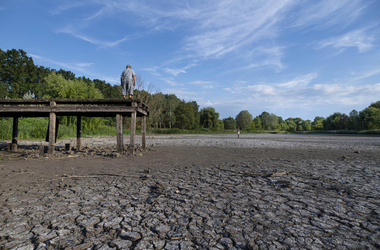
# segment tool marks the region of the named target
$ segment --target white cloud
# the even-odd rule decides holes
[[[151,72],[149,73],[155,76],[161,76],[161,74],[157,72],[160,68],[158,67],[154,67],[150,68],[143,68],[140,70]]]
[[[353,86],[354,85],[348,86],[347,86],[340,84],[314,84],[313,89],[318,91],[320,92],[328,98],[330,94],[331,95],[337,97],[344,96],[346,97],[352,95],[352,97],[363,95],[363,94],[368,95],[379,95],[380,93],[380,83],[376,83],[378,84],[371,85]]]
[[[61,62],[53,60],[47,58],[32,54],[29,53],[29,54],[33,59],[37,59],[43,61],[54,64],[67,69],[72,70],[79,71],[83,73],[88,73],[90,72],[86,70],[93,65],[93,63],[89,63],[77,62],[69,63]]]
[[[270,95],[274,95],[276,94],[276,90],[275,88],[271,86],[265,85],[259,84],[261,85],[250,85],[245,88],[245,90],[251,91],[254,92],[258,94]]]
[[[178,75],[181,73],[185,73],[187,72],[183,69],[177,69],[163,68],[163,70],[167,73],[172,75],[176,77]]]
[[[354,78],[349,81],[355,81],[367,78],[375,75],[380,74],[380,68],[378,69],[376,69],[362,73]]]
[[[51,59],[32,54],[29,53],[29,57],[30,56],[35,60],[39,60],[43,62],[47,62],[58,66],[64,68],[62,69],[69,70],[75,72],[80,72],[86,76],[87,77],[91,77],[94,79],[98,79],[103,80],[109,83],[116,84],[120,83],[120,78],[116,77],[110,77],[95,73],[94,73],[90,70],[93,64],[93,63],[74,62],[70,63],[56,61]]]
[[[310,82],[314,79],[318,77],[319,76],[315,73],[311,73],[304,76],[296,77],[294,80],[283,83],[277,84],[278,87],[285,88],[303,87],[304,87]]]
[[[168,93],[175,94],[179,99],[183,99],[187,101],[191,100],[195,100],[196,101],[201,99],[198,97],[197,97],[199,93],[186,90],[185,88],[177,88],[175,89],[165,89],[165,92]]]
[[[200,27],[197,31],[196,34],[185,39],[186,44],[185,51],[191,51],[196,55],[204,58],[213,57],[217,58],[246,46],[250,46],[253,43],[261,40],[265,38],[275,37],[277,35],[276,24],[283,14],[282,12],[292,2],[291,0],[273,1],[268,1],[264,4],[254,1],[250,1],[242,3],[237,3],[231,0],[227,0],[216,3],[212,3],[203,10],[199,16],[199,21]]]
[[[193,81],[188,84],[195,85],[199,85],[212,84],[212,82],[210,81],[200,81],[196,80],[198,81]]]
[[[181,84],[176,82],[172,80],[164,80],[164,82],[170,85],[175,87],[176,86],[182,86],[185,84]]]
[[[270,66],[275,67],[277,71],[285,69],[282,60],[284,48],[274,44],[275,40],[286,30],[290,28],[305,29],[313,28],[322,23],[326,26],[345,23],[358,17],[365,6],[361,1],[353,0],[330,1],[332,0],[312,1],[280,0],[254,1],[216,0],[205,1],[195,0],[190,2],[182,1],[174,1],[154,2],[146,0],[131,0],[127,1],[117,0],[111,1],[89,0],[82,3],[70,2],[61,5],[54,11],[57,13],[77,7],[91,7],[90,14],[83,18],[80,25],[75,24],[75,27],[82,27],[82,29],[74,30],[70,27],[60,31],[102,47],[113,47],[127,40],[133,39],[140,35],[121,34],[125,37],[115,41],[107,41],[87,35],[84,29],[90,22],[106,17],[110,19],[124,20],[121,16],[130,16],[128,26],[143,26],[142,30],[147,34],[164,30],[175,31],[180,28],[185,29],[186,33],[181,31],[182,49],[175,52],[175,59],[172,63],[180,63],[189,60],[207,60],[232,55],[236,58],[243,58],[247,60],[245,66],[235,70],[248,70],[254,68]],[[177,76],[186,72],[186,68],[179,68],[167,67],[163,69],[166,73]],[[358,39],[355,45],[363,52],[369,49],[367,40]],[[318,46],[351,46],[338,41],[326,41]],[[260,42],[267,41],[273,46],[257,49]],[[259,58],[257,54],[258,50],[262,50]],[[231,72],[235,71],[232,66]],[[256,53],[247,53],[249,51]]]
[[[374,42],[374,38],[365,34],[366,29],[360,29],[362,30],[357,30],[349,32],[343,35],[327,39],[324,40],[319,42],[316,48],[321,49],[327,47],[331,47],[335,48],[339,50],[343,50],[348,47],[357,47],[359,51],[359,52],[363,53],[366,52],[374,47],[373,42]]]
[[[125,41],[129,40],[129,36],[128,35],[123,38],[116,41],[105,41],[101,40],[88,36],[79,33],[72,28],[70,27],[65,28],[60,30],[57,30],[57,32],[62,33],[68,34],[85,41],[96,45],[99,45],[99,48],[114,47]]]
[[[61,14],[62,12],[70,10],[74,8],[80,7],[88,4],[90,2],[84,1],[65,1],[65,3],[60,5],[56,7],[50,11],[50,14],[55,15]]]
[[[197,81],[193,81],[188,84],[193,85],[197,85],[203,87],[201,88],[212,89],[218,85],[214,85],[212,81],[203,81],[195,80]]]
[[[287,17],[288,18],[290,27],[294,27],[303,29],[309,27],[320,28],[324,28],[333,25],[341,23],[344,25],[351,22],[357,18],[361,13],[364,8],[362,1],[358,0],[340,0],[338,1],[325,0],[319,1],[300,2],[296,7],[292,14]]]
[[[224,88],[225,91],[239,96],[235,101],[237,105],[253,106],[265,103],[266,106],[281,108],[285,107],[294,108],[304,105],[311,107],[315,107],[315,105],[337,104],[342,105],[360,105],[368,103],[371,100],[377,100],[380,95],[380,83],[363,85],[359,86],[343,84],[319,84],[309,85],[313,80],[317,78],[317,74],[311,73],[306,75],[297,77],[290,81],[278,84],[251,84],[236,82],[234,86]],[[227,105],[228,99],[225,103],[221,102],[221,105]],[[211,101],[217,103],[217,99]]]

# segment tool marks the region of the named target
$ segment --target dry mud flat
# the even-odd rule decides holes
[[[0,161],[0,249],[380,249],[380,137],[346,136],[273,135],[243,135],[238,140],[234,135],[203,136],[150,136],[147,143],[156,145],[140,155],[112,158],[100,155],[54,159],[44,157],[7,161]],[[93,138],[91,146],[111,145],[115,138]]]

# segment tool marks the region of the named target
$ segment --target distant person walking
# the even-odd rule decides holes
[[[131,69],[131,65],[127,65],[125,70],[124,70],[121,75],[121,79],[122,95],[124,100],[128,92],[129,98],[130,99],[131,99],[133,95],[133,91],[136,84],[135,72]]]
[[[240,130],[238,128],[237,133],[239,139],[240,134]]]

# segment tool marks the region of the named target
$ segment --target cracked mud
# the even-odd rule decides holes
[[[0,161],[0,249],[380,249],[380,137],[346,136],[272,135],[249,135],[239,140],[231,135],[215,136],[187,136],[151,137],[149,143],[154,144],[149,151],[130,156],[111,158],[101,154],[83,157],[39,158],[28,158],[23,155],[33,152],[33,147],[26,148],[17,160]],[[88,147],[112,146],[114,138],[103,138],[96,144]]]

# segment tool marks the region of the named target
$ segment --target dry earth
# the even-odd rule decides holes
[[[135,156],[115,154],[115,137],[84,138],[85,150],[68,152],[63,151],[65,142],[75,146],[75,139],[59,141],[56,153],[52,156],[40,153],[39,147],[47,144],[40,142],[21,141],[18,153],[8,153],[4,141],[0,146],[0,199],[2,205],[0,211],[0,249],[380,249],[380,137],[365,136],[275,135],[242,135],[238,140],[235,135],[201,135],[149,136],[147,141],[150,146],[148,151],[137,150]]]

